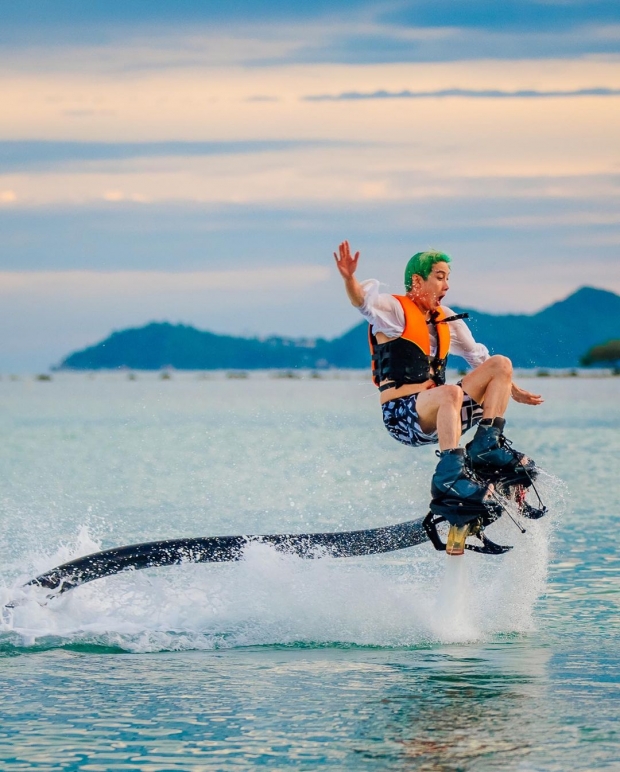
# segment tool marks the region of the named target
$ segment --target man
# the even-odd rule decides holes
[[[527,479],[534,471],[534,462],[511,448],[503,434],[505,413],[510,397],[523,404],[538,405],[543,401],[541,397],[518,387],[512,380],[512,365],[509,359],[501,355],[490,356],[486,347],[476,342],[464,321],[441,303],[449,288],[450,256],[434,251],[418,253],[409,260],[405,272],[406,296],[379,294],[379,282],[373,279],[360,283],[355,276],[360,252],[352,256],[348,242],[344,240],[334,257],[350,301],[369,322],[374,383],[378,386],[385,425],[389,433],[400,442],[412,446],[439,443],[439,461],[431,482],[432,502],[453,526],[458,527],[463,545],[468,532],[467,524],[476,520],[481,509],[493,496],[491,480],[516,483]],[[473,369],[456,385],[445,384],[445,370],[448,350],[464,358]],[[465,449],[458,446],[461,434],[477,424],[479,429]]]

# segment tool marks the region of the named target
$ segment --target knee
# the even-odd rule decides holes
[[[499,375],[510,378],[512,377],[513,368],[511,360],[507,357],[500,355],[493,355],[488,361],[494,372]]]
[[[455,385],[442,385],[442,396],[445,403],[453,405],[460,408],[463,400],[463,391],[459,386]]]

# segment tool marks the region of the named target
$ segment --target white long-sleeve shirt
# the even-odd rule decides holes
[[[400,303],[393,295],[379,292],[380,282],[374,279],[370,279],[361,283],[364,293],[364,302],[359,309],[363,316],[371,324],[373,334],[380,332],[391,338],[400,337],[404,331],[405,323],[404,311]],[[476,342],[466,323],[462,319],[449,322],[450,336],[450,353],[463,357],[472,368],[477,367],[490,357],[487,347],[480,343]],[[435,355],[437,348],[437,334],[434,326],[430,324],[429,328],[431,348],[431,356]],[[448,316],[455,314],[448,307],[442,306]]]

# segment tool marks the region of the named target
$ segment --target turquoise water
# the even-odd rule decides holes
[[[20,600],[0,624],[1,695],[0,768],[10,770],[229,770],[241,769],[546,770],[620,768],[620,740],[617,730],[619,558],[617,539],[620,379],[536,379],[522,382],[548,399],[542,408],[510,407],[509,435],[548,471],[540,483],[554,513],[520,534],[510,522],[494,524],[488,535],[516,549],[499,559],[475,555],[449,560],[425,545],[389,555],[343,560],[302,561],[253,544],[242,563],[156,569],[99,580],[42,605],[38,591],[20,589],[29,578],[71,558],[110,546],[181,536],[347,529],[395,523],[425,514],[429,479],[436,458],[430,448],[413,451],[391,440],[381,424],[375,395],[364,374],[350,373],[337,378],[287,380],[258,375],[246,380],[176,375],[167,382],[146,374],[131,382],[125,375],[57,375],[52,382],[0,380],[2,490],[0,524],[0,601]]]

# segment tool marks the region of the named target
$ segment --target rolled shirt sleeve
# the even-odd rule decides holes
[[[450,332],[450,353],[465,359],[470,367],[475,368],[491,357],[486,345],[476,342],[469,328],[464,320],[460,319],[453,322],[449,322]],[[455,313],[452,310],[444,306],[444,310],[449,317]]]
[[[373,334],[380,332],[391,338],[400,337],[404,330],[405,322],[404,313],[401,305],[392,294],[379,292],[380,282],[375,279],[370,279],[360,283],[364,292],[364,301],[359,310],[372,327]]]

